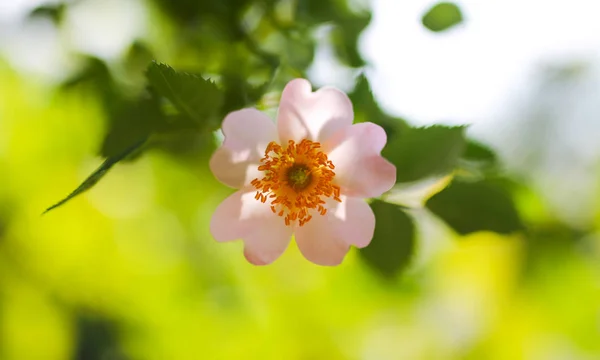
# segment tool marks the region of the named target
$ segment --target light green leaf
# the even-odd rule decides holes
[[[423,17],[422,20],[423,25],[430,30],[436,32],[440,32],[448,29],[462,22],[463,18],[460,8],[453,3],[447,2],[441,2],[432,7]]]

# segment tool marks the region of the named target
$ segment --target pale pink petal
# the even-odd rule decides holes
[[[243,152],[236,152],[222,146],[213,153],[209,162],[209,166],[212,172],[221,183],[234,188],[240,188],[250,183],[253,179],[262,177],[261,173],[258,169],[260,159],[250,158],[244,158],[249,155],[251,151]]]
[[[289,82],[284,89],[282,94],[278,112],[277,125],[280,141],[285,145],[290,139],[299,142],[303,139],[323,142],[337,131],[352,124],[354,116],[352,104],[346,94],[334,87],[324,87],[313,93],[310,84],[306,79],[296,79]]]
[[[299,249],[307,259],[317,264],[331,266],[340,264],[352,245],[363,248],[368,245],[372,239],[375,225],[375,217],[370,207],[364,200],[342,196],[342,202],[332,207],[330,201],[327,214],[323,216],[317,214],[305,225],[297,228],[295,236]]]
[[[396,181],[396,170],[395,166],[382,157],[380,153],[386,143],[387,137],[385,131],[378,125],[367,122],[352,125],[337,132],[323,144],[323,148],[332,162],[335,166],[335,181],[341,188],[341,193],[348,196],[365,198],[376,197],[391,189]]]
[[[210,231],[215,240],[221,242],[243,239],[245,246],[244,253],[248,261],[256,265],[263,265],[271,263],[281,255],[288,246],[292,233],[292,228],[285,225],[283,219],[272,212],[268,203],[262,203],[254,198],[255,193],[253,189],[245,188],[234,193],[224,200],[216,209],[210,224]]]
[[[327,214],[323,216],[316,214],[310,221],[303,226],[296,229],[295,238],[299,249],[306,259],[318,265],[329,266],[333,266],[338,265],[342,262],[350,247],[344,240],[335,230],[337,221],[333,219],[333,215]]]
[[[224,184],[234,188],[240,188],[247,184],[254,179],[260,159],[264,156],[264,152],[269,142],[277,139],[277,132],[275,124],[267,115],[255,109],[248,109],[235,111],[227,115],[222,124],[222,131],[225,138],[223,144],[213,155],[210,160],[209,165],[215,177]]]

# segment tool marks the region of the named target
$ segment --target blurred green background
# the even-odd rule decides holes
[[[371,90],[371,80],[385,77],[375,66],[387,60],[364,54],[370,43],[385,42],[392,48],[407,34],[382,33],[361,47],[361,35],[382,25],[373,15],[386,1],[316,0],[88,0],[54,1],[0,0],[0,360],[250,359],[600,359],[600,164],[597,50],[589,45],[585,56],[557,56],[535,67],[535,76],[519,84],[506,116],[481,126],[472,119],[436,119],[446,125],[420,127],[428,122],[380,105],[377,94],[385,93],[396,104],[408,101],[389,84]],[[319,86],[331,82],[347,91],[354,102],[357,121],[375,121],[387,130],[390,142],[384,153],[398,168],[397,193],[371,202],[378,219],[374,241],[366,250],[352,250],[342,265],[330,269],[306,262],[294,245],[271,266],[255,267],[243,260],[241,241],[217,245],[207,230],[213,209],[232,191],[217,182],[208,169],[208,159],[220,140],[216,131],[225,113],[250,105],[274,114],[282,87],[293,77],[307,77]],[[406,12],[422,33],[439,40],[436,46],[453,46],[446,34],[470,33],[480,5],[420,1],[418,12]],[[43,211],[71,192],[99,168],[84,194],[41,216]],[[401,60],[393,65],[408,72],[437,70],[412,68]],[[427,92],[435,81],[433,76],[421,79]],[[461,92],[461,83],[445,84],[439,84]],[[422,99],[431,109],[438,106],[433,98]],[[581,3],[580,12],[592,12],[590,3]],[[459,108],[481,107],[469,100]]]

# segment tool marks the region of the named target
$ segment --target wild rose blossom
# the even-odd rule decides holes
[[[361,248],[367,246],[373,237],[375,218],[371,208],[363,199],[379,196],[393,187],[396,177],[396,168],[379,154],[387,141],[385,130],[372,122],[353,124],[353,105],[345,93],[332,87],[324,87],[313,93],[308,80],[296,79],[288,83],[282,93],[276,124],[265,114],[255,109],[247,108],[227,114],[222,125],[224,142],[211,158],[210,167],[215,177],[224,184],[239,190],[224,200],[217,208],[211,220],[210,231],[216,241],[223,242],[239,239],[244,240],[244,255],[249,262],[256,265],[266,265],[278,258],[286,249],[294,233],[300,252],[309,260],[320,265],[339,265],[352,245]]]

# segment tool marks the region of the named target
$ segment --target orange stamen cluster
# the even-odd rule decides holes
[[[271,210],[279,216],[284,217],[285,224],[288,226],[297,220],[300,227],[312,219],[311,211],[324,216],[327,211],[324,198],[328,197],[340,202],[340,187],[332,183],[335,176],[334,165],[320,149],[320,143],[304,139],[298,145],[291,139],[285,148],[274,142],[268,144],[258,170],[263,171],[265,175],[262,179],[254,179],[251,183],[257,190],[255,198],[264,203],[270,199]]]

